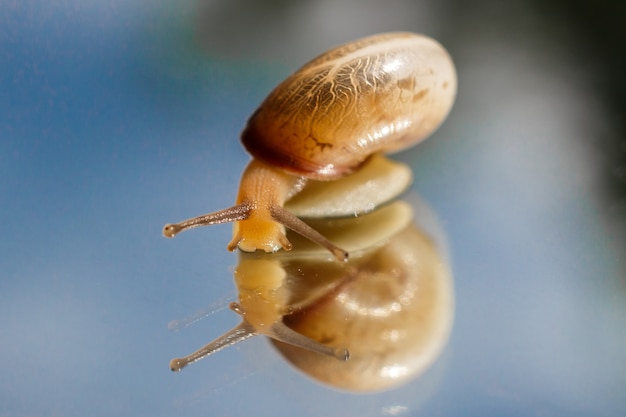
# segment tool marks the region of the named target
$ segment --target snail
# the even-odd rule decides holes
[[[331,49],[306,64],[277,86],[251,116],[241,136],[242,143],[253,158],[243,172],[236,203],[233,207],[164,226],[163,235],[170,237],[193,227],[233,222],[233,238],[227,246],[229,250],[276,252],[281,249],[290,250],[293,246],[285,234],[287,228],[326,248],[337,260],[346,261],[349,251],[336,245],[302,220],[298,214],[288,208],[289,201],[310,187],[325,195],[328,185],[370,168],[372,158],[385,159],[379,154],[395,152],[417,144],[436,130],[447,116],[455,99],[457,82],[454,65],[447,51],[436,41],[426,36],[410,33],[386,33],[363,38]],[[317,210],[316,216],[357,215],[369,211],[397,196],[389,196],[386,189],[395,183],[378,182],[377,188],[367,187],[367,204],[355,207],[349,199],[339,199],[339,204],[330,205],[333,213]]]
[[[453,299],[451,274],[437,247],[424,232],[413,224],[411,206],[402,201],[397,201],[361,217],[316,221],[316,227],[350,250],[351,258],[345,263],[332,262],[318,246],[296,236],[290,236],[298,245],[292,252],[275,254],[241,253],[239,263],[235,270],[235,277],[240,299],[230,307],[242,317],[241,324],[189,356],[171,360],[170,368],[177,372],[189,364],[255,335],[265,335],[288,361],[309,376],[335,388],[358,392],[366,392],[390,389],[420,374],[437,358],[447,340],[452,323]]]

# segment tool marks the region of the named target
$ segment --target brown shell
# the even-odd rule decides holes
[[[442,123],[452,106],[456,92],[456,75],[452,61],[445,49],[431,38],[410,33],[389,33],[369,37],[331,49],[305,65],[275,88],[251,117],[242,135],[242,143],[254,157],[298,175],[321,180],[329,180],[339,178],[353,171],[372,154],[379,152],[391,152],[414,145],[429,135]]]

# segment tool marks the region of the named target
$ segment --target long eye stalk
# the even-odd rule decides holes
[[[349,256],[348,252],[338,247],[333,244],[321,234],[287,210],[280,206],[272,206],[270,210],[272,217],[279,223],[285,226],[293,231],[314,242],[329,250],[338,261],[343,262],[347,261]]]
[[[188,219],[179,223],[173,224],[167,224],[163,229],[163,234],[165,237],[172,238],[181,232],[195,227],[206,226],[243,220],[250,216],[252,209],[249,204],[239,204],[232,207],[222,210]]]

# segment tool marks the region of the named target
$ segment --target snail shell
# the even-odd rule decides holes
[[[266,335],[286,359],[303,372],[317,380],[336,388],[359,392],[389,389],[417,376],[435,360],[445,344],[452,324],[453,297],[450,273],[437,248],[423,232],[412,224],[412,210],[405,202],[396,202],[359,218],[318,221],[318,227],[349,249],[353,255],[347,263],[328,262],[317,247],[303,240],[292,253],[276,255],[242,254],[235,273],[240,302],[232,308],[242,316],[242,324],[188,357],[172,360],[170,367],[176,370],[228,346],[258,334]]]
[[[165,226],[163,234],[169,238],[188,228],[234,221],[233,237],[227,248],[253,252],[258,249],[270,252],[292,248],[292,244],[285,236],[286,227],[326,248],[338,259],[344,261],[348,258],[348,251],[339,247],[284,207],[286,202],[304,190],[311,181],[336,181],[360,170],[376,154],[397,151],[416,144],[432,133],[446,118],[454,102],[457,82],[453,63],[445,49],[433,39],[412,33],[389,33],[371,36],[333,48],[306,64],[274,89],[250,118],[242,134],[242,143],[254,158],[243,172],[236,204],[230,208]],[[391,198],[384,192],[392,183],[380,183],[377,188],[369,190],[367,210],[379,205]],[[342,203],[344,213],[359,214],[364,207]],[[334,214],[314,207],[315,216],[327,217]],[[318,187],[321,194],[325,187]]]
[[[448,54],[440,44],[431,38],[411,33],[388,33],[368,37],[332,49],[309,62],[284,81],[269,95],[250,119],[242,135],[242,143],[254,157],[296,175],[321,180],[337,179],[354,171],[372,154],[380,152],[392,152],[414,145],[432,133],[444,121],[452,106],[456,92],[456,77],[454,67]]]

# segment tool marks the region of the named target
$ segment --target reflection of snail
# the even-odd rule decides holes
[[[283,356],[298,368],[312,377],[337,388],[356,391],[385,390],[418,375],[436,358],[447,340],[452,320],[453,300],[451,279],[446,263],[431,240],[413,224],[411,207],[403,202],[396,202],[358,218],[316,221],[315,227],[350,251],[351,257],[347,263],[331,262],[320,248],[302,239],[294,252],[279,254],[242,254],[235,273],[240,302],[231,307],[243,317],[241,324],[190,356],[171,360],[170,367],[175,371],[223,348],[258,334],[269,336]]]
[[[387,33],[364,38],[332,49],[309,62],[279,85],[266,99],[250,118],[242,135],[242,142],[254,158],[243,173],[236,205],[230,208],[166,226],[163,232],[167,238],[192,227],[235,221],[232,241],[228,245],[229,251],[238,247],[245,251],[291,249],[292,245],[284,234],[286,227],[330,250],[337,259],[347,260],[347,251],[338,247],[283,206],[285,202],[301,191],[307,182],[333,181],[358,171],[373,154],[396,151],[416,144],[432,133],[447,116],[456,95],[456,75],[450,56],[439,43],[427,37],[409,33]],[[369,190],[368,201],[373,206],[380,205],[379,196],[385,200],[388,183]],[[361,213],[345,199],[339,207],[351,215]]]

